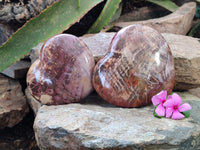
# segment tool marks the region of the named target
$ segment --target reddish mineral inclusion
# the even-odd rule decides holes
[[[152,96],[156,94],[162,90],[167,90],[169,95],[172,91],[174,83],[174,64],[172,54],[170,49],[164,38],[155,30],[147,26],[139,25],[131,25],[119,31],[114,37],[110,45],[110,47],[105,57],[100,60],[97,64],[94,69],[93,76],[93,85],[99,95],[105,100],[114,105],[124,107],[139,107],[151,104],[151,100]]]
[[[92,72],[95,64],[94,59],[92,53],[86,45],[76,37],[72,35],[65,34],[61,34],[53,37],[47,40],[42,47],[40,53],[39,59],[33,63],[28,72],[27,77],[27,84],[30,91],[33,96],[39,101],[44,104],[50,105],[54,104],[55,105],[68,103],[77,102],[89,95],[93,89],[92,86]]]

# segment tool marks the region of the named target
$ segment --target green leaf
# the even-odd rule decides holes
[[[32,48],[56,34],[60,33],[70,27],[71,25],[80,20],[80,18],[84,16],[88,11],[99,3],[104,0],[78,0],[80,1],[74,0],[60,0],[59,2],[55,3],[51,6],[46,9],[37,17],[32,19],[28,22],[11,37],[5,44],[0,47],[0,72],[7,68],[8,67],[13,63],[23,57],[30,52],[31,48]],[[76,6],[80,6],[79,8]]]
[[[114,25],[115,20],[116,20],[120,17],[122,9],[122,3],[120,3],[119,7],[116,11],[115,13],[107,24],[108,25],[105,25],[103,30],[106,31],[107,31],[113,27]]]
[[[119,5],[121,1],[122,0],[107,0],[107,1],[101,13],[95,22],[92,26],[88,31],[88,33],[96,33],[101,31],[101,28],[102,30],[104,26],[108,24],[107,23],[111,20],[114,15],[116,11],[119,7]]]
[[[195,36],[199,37],[200,33],[200,21],[198,21],[198,22],[191,30],[188,35],[193,37],[197,37]]]
[[[158,106],[159,105],[155,106],[153,113],[154,117],[160,118],[164,118],[161,116],[157,115],[157,113],[155,111]]]
[[[148,1],[158,5],[165,8],[166,9],[172,12],[174,12],[178,7],[175,3],[170,0],[146,0]]]
[[[196,18],[200,19],[200,3],[198,6],[197,4],[195,15]]]
[[[80,0],[78,0],[78,9],[80,6]]]
[[[188,118],[190,116],[190,112],[192,111],[189,110],[181,113],[186,117],[184,118]]]

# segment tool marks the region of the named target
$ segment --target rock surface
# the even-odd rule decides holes
[[[167,9],[157,6],[159,5],[154,5],[153,7],[151,6],[145,6],[140,8],[136,8],[132,10],[132,11],[121,15],[115,22],[122,22],[137,21],[146,20],[150,19],[157,18],[170,14],[172,12],[165,10]]]
[[[190,93],[200,98],[200,87],[198,88],[190,89],[189,92]]]
[[[36,16],[43,10],[58,0],[49,0],[45,1],[41,0],[28,0],[28,2],[27,4],[21,3],[8,3],[3,6],[0,10],[0,22],[5,23],[15,22],[16,23],[23,23],[30,19],[31,18]],[[23,2],[21,0],[19,1]]]
[[[17,81],[4,76],[0,74],[0,129],[2,129],[6,127],[12,127],[21,121],[29,109],[24,96],[21,90],[21,85]]]
[[[8,40],[9,37],[20,27],[28,20],[36,16],[42,11],[49,6],[55,2],[59,1],[57,0],[26,0],[26,1],[24,4],[23,1],[25,1],[25,0],[21,0],[17,1],[18,0],[13,0],[9,1],[5,0],[6,3],[1,5],[2,2],[0,0],[0,45],[1,45]]]
[[[172,54],[168,44],[164,38],[155,30],[147,26],[141,25],[131,25],[120,30],[114,37],[106,54],[96,65],[93,72],[93,85],[97,93],[105,100],[114,105],[122,107],[139,107],[149,105],[153,96],[163,90],[165,90],[169,93],[171,93],[174,85],[174,75],[175,77],[174,64]]]
[[[42,48],[43,43],[39,43],[37,46],[31,49],[30,54],[31,63],[34,63],[39,57],[41,48]]]
[[[108,32],[106,33],[101,32],[97,34],[87,34],[79,38],[84,42],[85,42],[88,47],[89,47],[93,54],[95,61],[96,62],[98,62],[106,53],[107,52],[110,45],[110,43],[112,39],[115,34],[116,33],[111,32],[111,33]]]
[[[9,25],[5,25],[0,23],[0,44],[1,46],[4,42],[8,41],[7,40],[11,35],[14,31],[14,29],[12,29]]]
[[[2,73],[5,74],[5,75],[10,77],[16,79],[24,78],[26,75],[28,70],[31,65],[31,62],[29,61],[24,60],[20,60],[16,62],[9,67],[5,69]]]
[[[114,107],[108,104],[102,103],[100,99],[94,97],[84,104],[72,104],[56,106],[42,106],[39,110],[34,123],[35,136],[40,149],[45,150],[53,149],[54,150],[80,150],[98,149],[113,150],[117,150],[121,149],[125,150],[142,149],[150,150],[155,149],[162,149],[187,150],[200,149],[200,115],[199,111],[200,107],[200,99],[187,93],[179,93],[184,102],[188,102],[192,106],[191,117],[181,120],[173,120],[164,118],[160,119],[153,117],[153,107],[151,106],[140,108],[133,108],[131,109]]]
[[[175,67],[175,85],[174,89],[180,90],[184,90],[193,88],[200,87],[200,39],[194,38],[187,36],[178,35],[170,34],[162,34],[171,48],[174,59]]]
[[[43,104],[52,105],[56,105],[77,102],[89,95],[93,91],[92,80],[91,82],[92,76],[92,72],[95,64],[93,59],[92,53],[86,45],[76,37],[72,35],[66,34],[60,34],[55,36],[54,36],[47,40],[42,47],[39,59],[34,62],[31,66],[27,74],[27,85],[29,89],[31,94],[39,101]]]
[[[119,22],[115,24],[115,28],[119,28],[120,29],[127,26],[134,24],[140,24],[147,25],[157,30],[161,33],[167,32],[165,33],[183,34],[183,35],[187,34],[190,29],[192,25],[192,21],[195,13],[196,7],[196,3],[194,2],[189,2],[191,3],[186,3],[173,13],[164,17],[142,21],[121,22]]]

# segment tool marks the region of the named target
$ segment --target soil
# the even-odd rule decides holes
[[[34,135],[33,126],[34,119],[34,115],[32,111],[30,111],[24,118],[20,123],[15,126],[11,128],[6,128],[2,130],[0,130],[0,150],[39,150],[39,148],[37,146]]]

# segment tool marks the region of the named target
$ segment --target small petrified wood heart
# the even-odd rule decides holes
[[[92,85],[92,73],[94,66],[94,59],[92,53],[86,45],[76,37],[72,35],[64,34],[54,36],[45,42],[41,49],[40,55],[38,60],[33,63],[28,72],[27,77],[27,84],[30,91],[33,96],[39,101],[44,104],[50,105],[53,104],[57,105],[58,104],[62,104],[74,102],[77,102],[86,97],[93,90]]]
[[[139,107],[151,104],[151,100],[152,96],[156,94],[162,90],[167,90],[169,94],[172,90],[174,83],[174,65],[172,56],[171,51],[168,45],[163,37],[155,30],[147,26],[137,25],[133,25],[122,29],[115,35],[110,45],[110,47],[105,57],[100,60],[97,64],[94,69],[93,76],[93,85],[99,95],[105,100],[114,105],[124,107]]]

